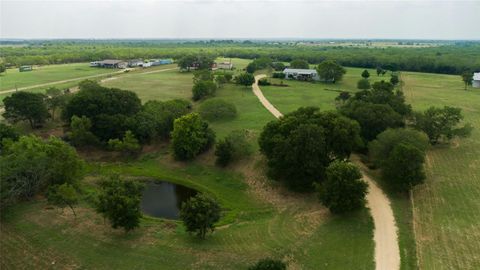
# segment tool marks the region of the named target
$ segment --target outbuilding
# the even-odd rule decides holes
[[[122,60],[108,59],[106,60],[90,62],[90,66],[93,67],[112,68],[125,68],[127,67],[127,63],[124,61]]]
[[[313,80],[315,81],[319,81],[320,79],[316,70],[314,69],[295,69],[287,68],[282,72],[285,74],[285,78],[288,79],[294,79],[298,80],[309,81]]]
[[[221,63],[216,63],[216,67],[217,69],[232,70],[233,68],[233,64],[230,62],[219,62]]]
[[[31,71],[33,70],[32,66],[26,65],[21,66],[19,68],[19,72]]]
[[[472,87],[479,88],[480,88],[480,72],[476,73],[474,73],[472,83]]]
[[[128,66],[131,67],[136,67],[143,66],[144,63],[143,60],[139,59],[132,59],[134,60],[129,60],[128,62]]]

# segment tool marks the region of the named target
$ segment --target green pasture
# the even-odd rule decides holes
[[[7,69],[6,73],[0,75],[0,91],[31,86],[65,80],[96,75],[112,73],[120,70],[118,69],[112,69],[94,68],[89,66],[89,63],[76,63],[74,64],[48,65],[46,66],[34,66],[33,71],[25,72],[19,72],[18,69]]]

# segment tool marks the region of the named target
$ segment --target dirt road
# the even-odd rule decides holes
[[[400,269],[400,253],[398,243],[397,229],[392,209],[388,198],[384,193],[370,177],[364,173],[366,169],[356,157],[354,157],[354,161],[361,169],[364,180],[368,183],[369,187],[368,193],[366,197],[368,206],[370,210],[374,223],[375,260],[376,270],[393,270]],[[280,112],[265,98],[258,85],[258,80],[266,76],[264,74],[255,76],[255,82],[252,86],[253,93],[256,95],[264,107],[269,111],[277,118],[281,117],[282,113]]]

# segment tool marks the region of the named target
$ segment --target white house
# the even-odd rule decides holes
[[[476,73],[474,73],[472,82],[472,86],[476,88],[480,88],[480,72]]]
[[[287,68],[282,72],[285,74],[285,78],[288,79],[304,80],[307,81],[313,80],[317,81],[321,79],[318,75],[317,71],[314,69],[295,69]]]

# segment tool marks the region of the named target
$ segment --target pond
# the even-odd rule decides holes
[[[141,203],[141,209],[145,214],[156,217],[171,219],[178,219],[182,202],[197,194],[196,190],[183,186],[167,182],[153,181],[149,181],[145,183],[145,187],[143,191]]]

